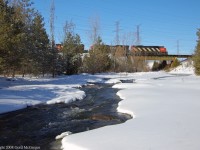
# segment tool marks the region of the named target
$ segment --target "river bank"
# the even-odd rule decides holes
[[[61,142],[58,136],[62,133],[67,131],[73,134],[94,129],[105,126],[110,125],[122,123],[131,118],[131,116],[117,112],[118,103],[122,100],[116,95],[118,90],[112,88],[112,85],[104,84],[87,85],[80,89],[86,93],[86,97],[80,101],[76,101],[69,103],[63,103],[50,105],[42,104],[29,107],[25,109],[20,110],[13,112],[0,115],[0,145],[4,146],[9,145],[18,146],[22,145],[23,146],[37,146],[44,150],[45,149],[60,149],[61,145]],[[57,142],[55,139],[57,137]]]
[[[171,149],[182,150],[199,150],[200,148],[199,140],[200,136],[200,121],[196,118],[199,118],[200,111],[199,107],[200,103],[199,99],[200,95],[200,78],[192,74],[188,75],[175,74],[175,75],[163,72],[154,72],[150,73],[140,73],[132,75],[127,75],[131,78],[135,79],[135,83],[119,83],[114,85],[113,88],[119,89],[118,95],[123,99],[119,104],[118,111],[133,114],[134,118],[129,120],[125,123],[114,126],[107,126],[102,128],[64,137],[62,141],[63,149],[66,150],[93,150],[112,149],[119,150],[123,149],[130,150],[134,149],[141,150],[153,149],[154,150],[167,150]]]

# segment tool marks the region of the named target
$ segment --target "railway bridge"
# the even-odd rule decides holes
[[[137,46],[131,46],[130,55],[133,57],[135,57],[139,59],[150,60],[168,61],[172,61],[178,58],[183,58],[187,59],[192,57],[192,55],[184,55],[168,54],[167,49],[163,46],[147,46],[139,45]]]
[[[193,55],[176,55],[172,54],[168,55],[169,54],[163,55],[139,55],[141,56],[137,55],[132,55],[131,53],[131,56],[137,58],[141,60],[152,60],[165,61],[163,60],[168,61],[173,61],[178,58],[188,59],[193,57],[191,56]]]

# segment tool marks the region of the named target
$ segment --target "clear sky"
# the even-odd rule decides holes
[[[81,36],[82,43],[83,43],[87,49],[91,43],[89,39],[89,32],[91,32],[91,23],[92,18],[99,18],[100,30],[100,34],[105,44],[115,44],[116,31],[116,21],[120,22],[119,26],[120,42],[125,41],[122,39],[126,39],[125,44],[132,45],[136,44],[136,28],[138,24],[140,27],[140,35],[141,45],[152,45],[165,46],[170,54],[176,54],[179,46],[179,53],[184,54],[192,54],[195,48],[197,38],[196,33],[198,28],[200,28],[200,0],[55,0],[55,38],[57,43],[61,42],[63,38],[63,27],[66,21],[72,20],[76,25],[75,32]],[[41,13],[45,20],[47,32],[49,33],[50,8],[52,0],[33,0],[35,8]]]

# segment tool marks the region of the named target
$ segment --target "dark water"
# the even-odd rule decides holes
[[[35,106],[9,113],[0,115],[0,148],[7,145],[14,146],[37,146],[43,150],[56,149],[60,149],[60,140],[55,141],[55,137],[63,132],[69,131],[73,133],[76,133],[85,131],[90,130],[104,126],[122,123],[131,118],[129,115],[116,112],[116,109],[120,100],[120,99],[116,94],[117,90],[112,88],[111,89],[111,85],[99,84],[84,87],[80,89],[85,91],[87,96],[84,100],[78,101],[73,102],[69,104],[41,105]],[[12,148],[15,149],[16,147]]]

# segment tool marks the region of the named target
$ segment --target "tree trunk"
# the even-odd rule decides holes
[[[16,77],[15,76],[15,68],[13,68],[12,73],[12,78]]]

